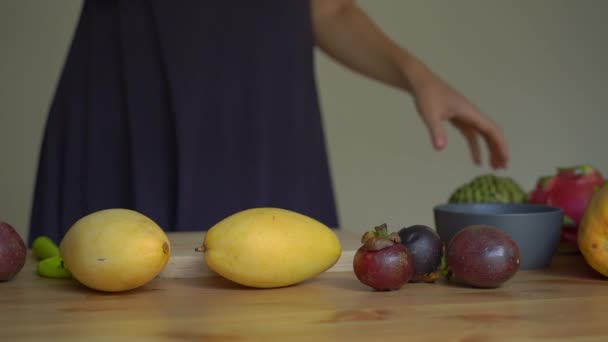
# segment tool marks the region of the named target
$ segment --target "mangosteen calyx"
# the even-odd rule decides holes
[[[441,276],[445,277],[448,281],[452,276],[452,272],[447,263],[447,259],[445,251],[445,247],[441,258],[441,263],[438,272]]]
[[[374,231],[367,231],[362,237],[361,241],[365,247],[369,251],[377,251],[391,246],[397,243],[401,243],[400,237],[397,232],[388,233],[388,229],[386,223],[375,227]]]
[[[444,276],[446,272],[449,272],[449,270],[445,271],[441,268],[437,270],[437,271],[425,274],[420,275],[418,276],[418,280],[426,283],[433,283]]]

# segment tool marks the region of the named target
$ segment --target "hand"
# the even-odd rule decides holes
[[[506,141],[500,129],[464,97],[452,89],[413,55],[386,36],[361,8],[357,6],[355,1],[345,0],[314,0],[312,4],[315,41],[321,49],[344,65],[364,75],[409,92],[414,96],[418,111],[429,129],[434,146],[438,151],[446,146],[447,140],[442,121],[449,121],[463,134],[470,147],[474,164],[481,164],[479,135],[485,140],[490,152],[490,163],[493,168],[505,168],[509,159]]]
[[[507,142],[501,130],[491,119],[486,116],[473,104],[462,95],[453,89],[436,76],[431,76],[426,81],[412,89],[417,109],[428,129],[435,149],[441,151],[447,144],[447,137],[443,125],[443,121],[448,121],[461,132],[468,144],[471,152],[473,162],[477,165],[481,165],[481,157],[479,136],[486,142],[490,155],[490,164],[493,169],[506,168],[508,163],[509,157]]]

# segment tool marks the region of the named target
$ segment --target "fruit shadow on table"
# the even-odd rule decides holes
[[[560,255],[556,253],[548,267],[536,270],[530,270],[533,271],[537,271],[556,276],[571,278],[570,282],[576,280],[579,281],[600,281],[605,282],[608,286],[607,278],[603,276],[591,268],[585,261],[582,255],[575,252],[574,254]]]

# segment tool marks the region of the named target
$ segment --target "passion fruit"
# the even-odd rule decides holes
[[[12,280],[22,269],[26,261],[27,250],[24,241],[16,230],[7,222],[0,221],[0,282]]]
[[[486,225],[473,225],[464,228],[454,235],[447,245],[446,252],[447,278],[451,281],[461,283],[480,288],[496,288],[514,276],[519,269],[520,263],[520,253],[519,248],[512,238],[497,227]]]
[[[439,236],[434,230],[427,226],[418,224],[403,228],[398,233],[401,240],[401,244],[405,246],[411,253],[413,258],[414,273],[410,281],[413,282],[425,282],[430,283],[434,282],[442,276],[441,264],[444,251],[444,245]]]

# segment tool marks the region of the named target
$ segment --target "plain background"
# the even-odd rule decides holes
[[[539,176],[553,173],[556,167],[589,162],[608,175],[605,131],[608,127],[607,107],[608,53],[608,0],[458,0],[360,0],[359,5],[396,41],[411,50],[500,124],[509,140],[512,160],[509,168],[496,174],[512,177],[529,191]],[[414,224],[434,225],[432,207],[445,201],[454,188],[480,174],[494,172],[486,166],[476,167],[471,162],[467,146],[455,130],[448,128],[449,145],[443,152],[434,152],[429,137],[408,95],[352,73],[318,52],[318,80],[332,170],[342,227],[359,233],[383,222],[393,229]],[[0,8],[0,219],[9,222],[26,238],[38,153],[47,113],[80,10],[81,1],[2,0]]]

